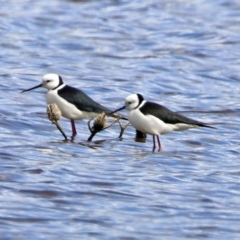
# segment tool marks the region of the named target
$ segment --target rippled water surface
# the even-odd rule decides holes
[[[83,1],[54,0],[50,1],[2,1],[0,11],[0,57],[1,61],[0,84],[0,134],[1,138],[0,149],[0,239],[240,239],[240,138],[239,129],[240,103],[240,3],[236,0],[218,0],[214,1],[200,0],[187,1],[183,0]],[[119,129],[117,124],[96,136],[90,144],[86,141],[90,134],[86,121],[77,121],[78,134],[74,142],[64,142],[60,133],[46,116],[45,88],[25,93],[19,93],[24,89],[38,85],[43,75],[52,72],[60,74],[66,83],[81,89],[102,104],[112,109],[122,106],[125,97],[134,92],[142,93],[146,99],[160,103],[185,115],[214,125],[217,129],[198,129],[161,136],[163,151],[152,153],[152,139],[149,135],[145,143],[134,142],[135,132],[131,126],[126,129],[122,140],[118,139]],[[71,126],[69,120],[63,118],[60,123],[67,135],[71,136]]]

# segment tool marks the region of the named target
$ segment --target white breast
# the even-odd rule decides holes
[[[134,109],[136,110],[129,111],[128,116],[129,121],[133,127],[142,132],[145,133],[152,135],[160,135],[168,133],[174,131],[182,131],[190,128],[194,128],[198,126],[194,125],[190,125],[182,123],[176,124],[167,124],[165,123],[161,120],[157,118],[152,115],[145,115],[141,113],[138,109]]]
[[[133,127],[142,132],[153,135],[158,135],[163,133],[168,130],[165,128],[167,127],[165,123],[159,119],[151,115],[145,115],[141,113],[138,109],[134,109],[136,110],[129,111],[128,116],[129,121]]]
[[[90,118],[95,117],[99,114],[87,112],[86,111],[82,111],[75,107],[76,106],[68,102],[57,94],[57,90],[49,90],[47,94],[46,93],[46,98],[47,104],[51,104],[53,103],[57,104],[61,111],[63,117],[70,119],[76,120],[80,120]]]

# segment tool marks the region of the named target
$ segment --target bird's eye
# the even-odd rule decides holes
[[[48,83],[51,81],[49,80],[45,81]]]
[[[129,105],[133,102],[128,102],[128,106]]]

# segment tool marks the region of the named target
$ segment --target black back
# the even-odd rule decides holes
[[[66,85],[66,86],[59,90],[58,91],[58,95],[65,99],[69,102],[76,106],[79,110],[89,112],[100,113],[104,112],[106,113],[110,113],[111,111],[103,106],[96,102],[87,95],[82,91],[76,88]]]
[[[177,113],[170,110],[163,106],[156,103],[151,102],[147,102],[139,109],[143,114],[148,115],[153,115],[158,118],[165,122],[165,123],[172,124],[182,123],[186,124],[195,125],[203,127],[207,127],[214,128],[203,123],[189,118]]]

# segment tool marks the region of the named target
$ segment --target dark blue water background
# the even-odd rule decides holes
[[[120,1],[115,0],[91,1],[68,1],[64,0],[40,1],[21,0],[17,1],[2,1],[0,11],[0,102],[0,239],[134,239],[240,239],[240,119],[240,3],[236,0],[192,0],[146,0]],[[59,73],[67,84],[80,88],[100,103],[112,109],[122,106],[125,96],[137,92],[142,93],[147,100],[155,101],[195,119],[214,124],[218,129],[199,129],[165,135],[161,137],[163,152],[152,153],[152,137],[148,137],[146,143],[134,142],[135,130],[128,127],[121,142],[118,138],[119,128],[116,124],[108,130],[98,134],[90,144],[85,141],[90,134],[85,121],[77,122],[78,134],[74,142],[64,143],[61,135],[46,117],[45,89],[21,94],[21,90],[40,84],[43,75],[51,72]],[[60,123],[67,135],[72,134],[69,120],[62,119]]]

